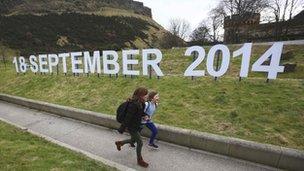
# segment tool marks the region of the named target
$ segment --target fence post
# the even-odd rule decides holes
[[[3,57],[4,68],[6,68],[6,62],[4,54],[4,52],[2,57]]]
[[[192,63],[196,60],[198,55],[196,51],[194,51],[193,54],[193,58]],[[191,80],[194,80],[194,76],[191,76]]]
[[[160,78],[160,76],[157,76],[158,81]],[[160,69],[160,63],[157,64]]]
[[[130,68],[132,71],[133,69],[133,65],[131,63]],[[131,55],[130,57],[131,61],[133,59],[133,55]],[[131,78],[133,78],[133,75],[131,75]]]
[[[218,51],[216,52],[217,56],[216,54],[217,58],[216,63],[216,71],[220,70],[219,69],[219,63],[220,55],[220,51]],[[219,80],[218,79],[218,77],[215,77],[215,81]]]
[[[149,67],[149,79],[152,79],[152,69],[150,64]],[[149,54],[149,60],[153,59],[152,58],[152,54]]]

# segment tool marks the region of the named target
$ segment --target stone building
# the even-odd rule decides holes
[[[304,39],[304,10],[301,12],[292,19],[287,21],[278,22],[270,23],[260,23],[260,13],[248,13],[241,16],[239,15],[233,15],[225,18],[224,23],[224,27],[225,31],[224,36],[224,43],[232,43],[255,42],[275,41],[286,40],[291,40]]]

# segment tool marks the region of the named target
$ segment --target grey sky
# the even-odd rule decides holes
[[[164,27],[168,29],[169,20],[172,18],[179,18],[184,19],[190,22],[191,26],[192,30],[193,29],[198,26],[198,25],[202,20],[207,18],[207,15],[210,10],[211,9],[217,5],[219,0],[135,0],[137,1],[144,2],[144,5],[148,7],[152,8],[153,18],[155,20]]]

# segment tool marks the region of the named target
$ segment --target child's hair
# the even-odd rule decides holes
[[[150,93],[149,91],[148,97],[148,101],[152,101],[154,97],[159,93],[155,91],[151,91]]]
[[[140,101],[140,99],[143,95],[144,96],[148,94],[148,90],[147,89],[143,87],[140,87],[136,89],[133,94],[132,99],[132,100],[136,101]]]

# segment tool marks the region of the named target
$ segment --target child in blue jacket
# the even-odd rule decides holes
[[[154,142],[155,139],[158,132],[158,131],[152,120],[152,118],[158,106],[159,99],[159,95],[157,92],[153,91],[151,91],[148,96],[148,99],[146,103],[145,101],[145,109],[144,109],[146,116],[144,119],[144,123],[147,127],[152,133],[150,137],[149,143],[148,146],[153,148],[157,149],[158,147]]]

